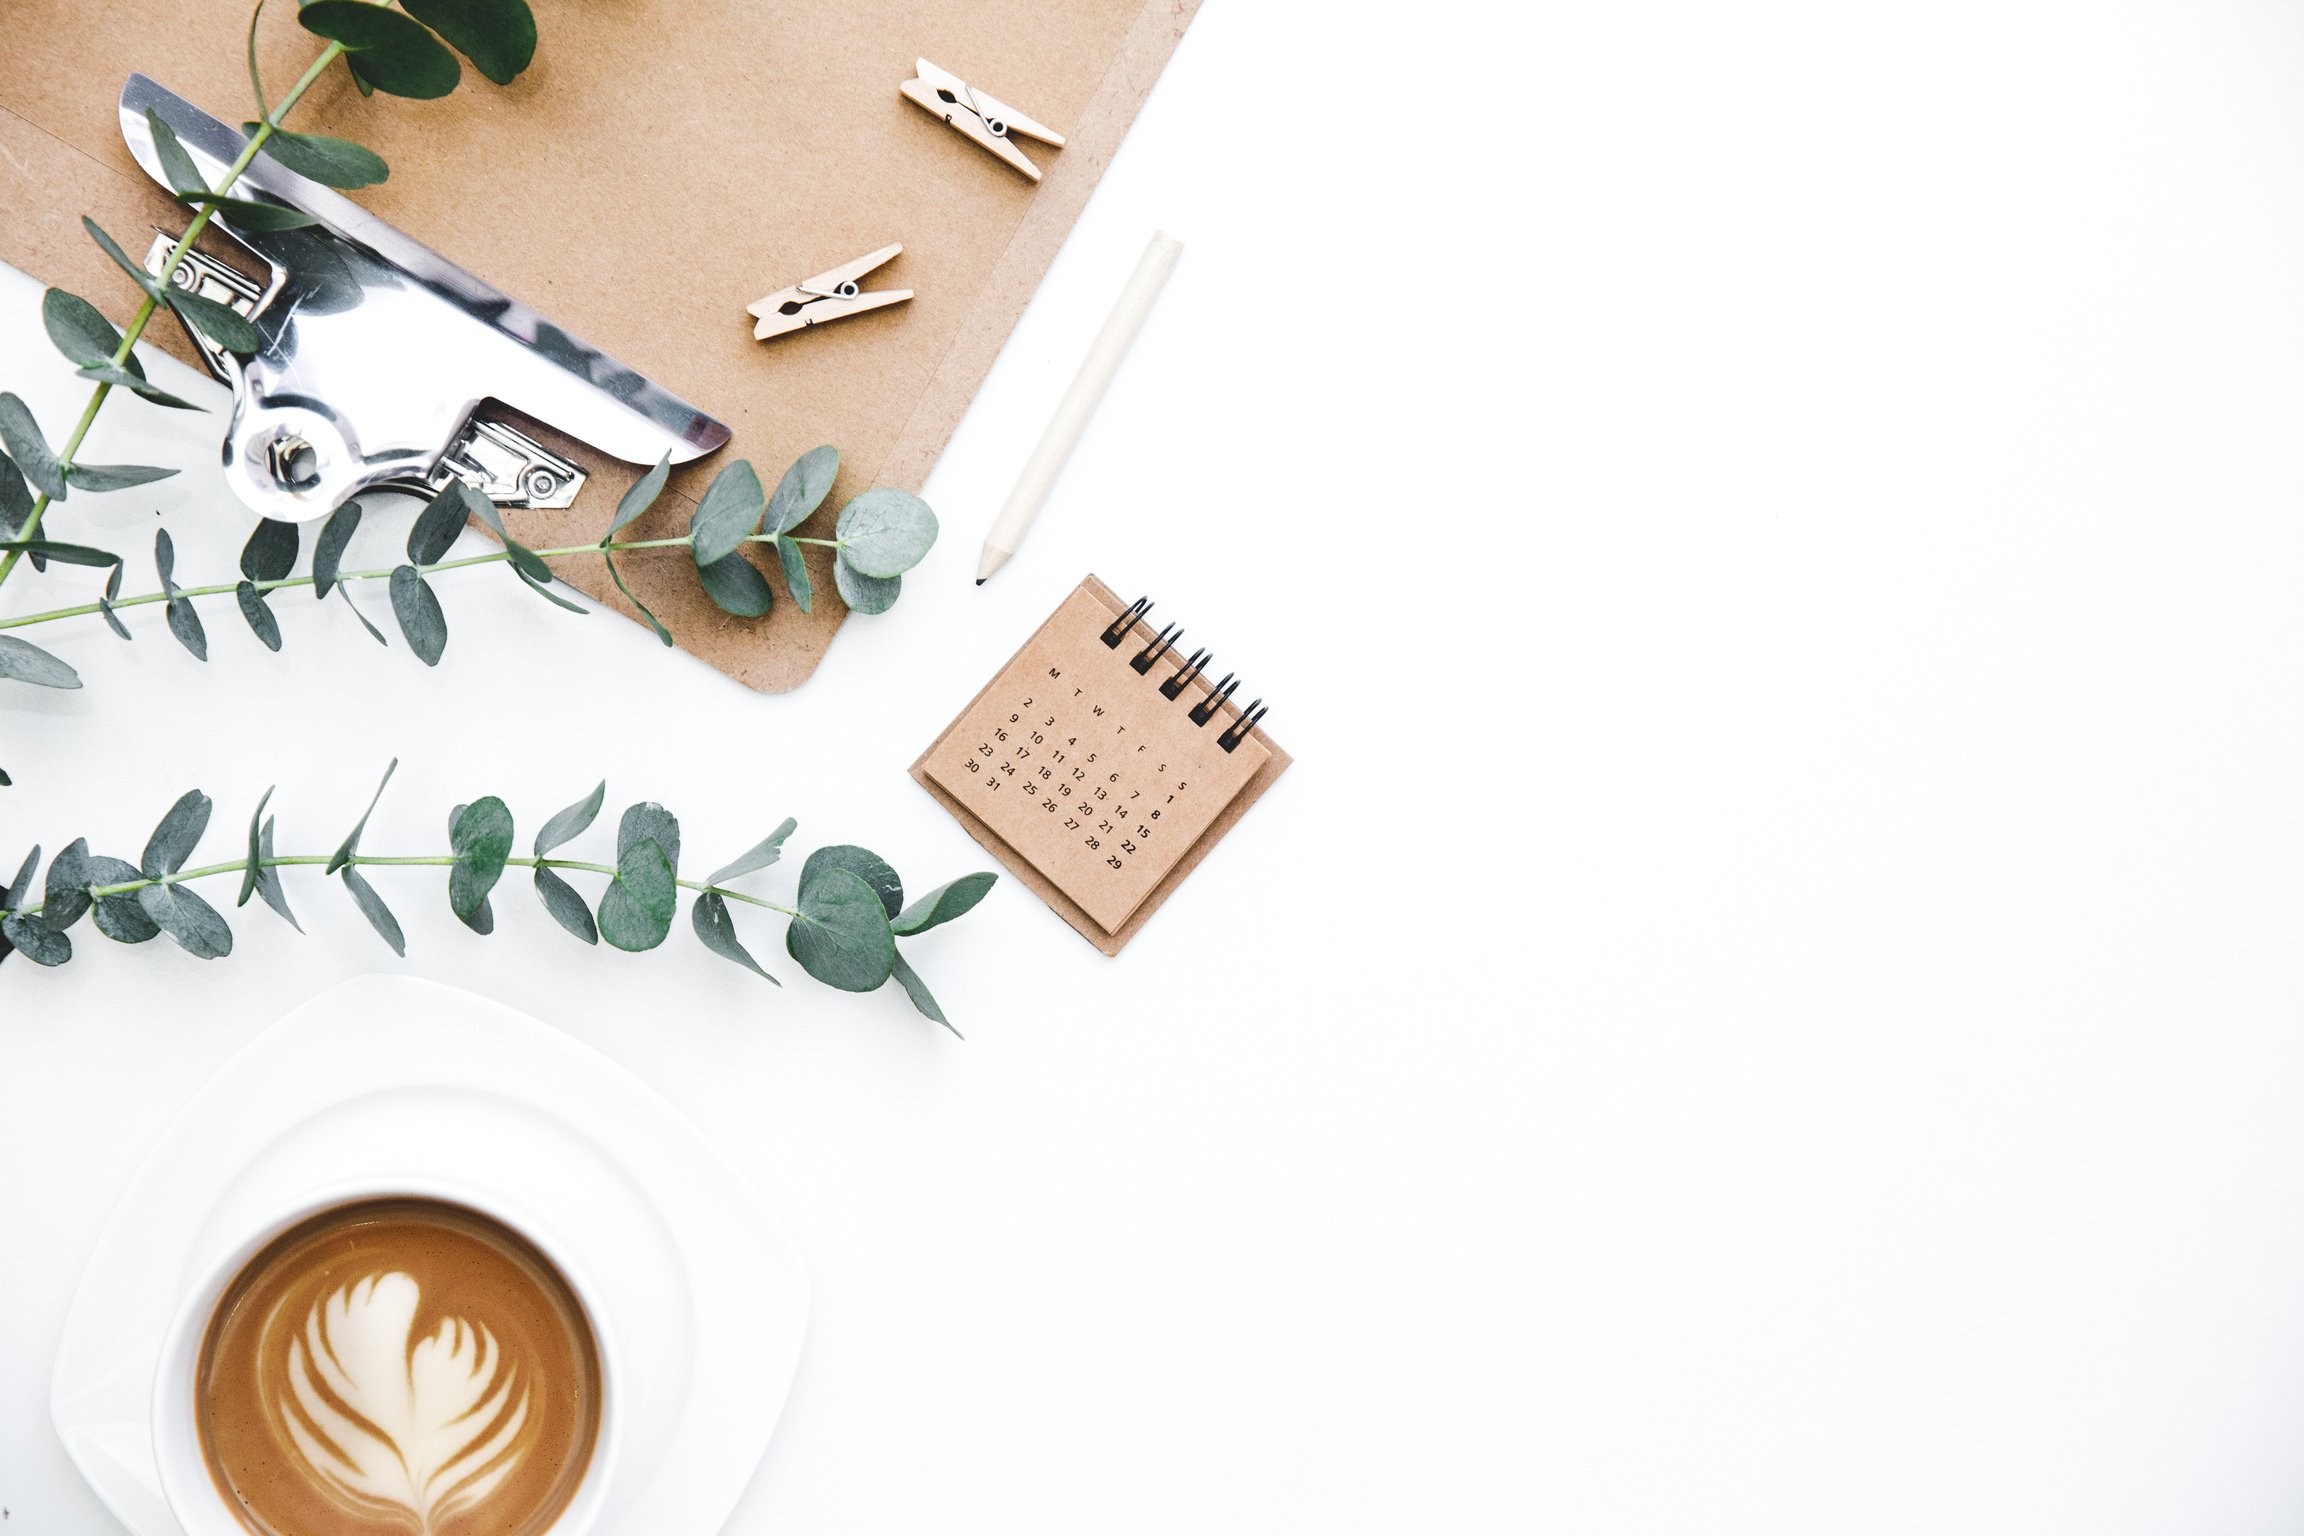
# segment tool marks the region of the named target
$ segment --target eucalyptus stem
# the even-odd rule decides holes
[[[99,613],[107,607],[116,610],[171,601],[171,593],[160,591],[11,617],[0,617],[0,631]],[[693,534],[667,538],[596,543],[528,551],[544,559],[693,546]],[[316,578],[306,575],[259,581],[223,583],[175,589],[174,597],[182,599],[234,595],[244,584],[265,595],[282,589],[312,587]],[[452,560],[412,566],[419,576],[511,561],[515,557],[507,549]],[[390,580],[395,568],[337,572],[335,582]],[[838,548],[838,540],[801,539],[795,536],[760,533],[747,536],[742,542],[774,544],[780,537],[798,543],[826,544]]]
[[[87,896],[97,900],[221,875],[246,873],[251,864],[244,858],[137,880],[85,887]],[[804,917],[797,910],[751,894],[707,882],[675,878],[676,887],[751,905],[795,918]],[[344,865],[392,867],[453,867],[460,861],[457,855],[394,856],[355,854],[340,861]],[[581,860],[515,856],[504,859],[505,866],[577,871],[615,877],[618,873],[616,866]],[[330,855],[278,855],[256,860],[257,869],[325,866],[333,861]],[[16,915],[37,916],[45,909],[45,900],[13,909],[0,905],[0,920]]]
[[[189,226],[178,240],[162,270],[133,317],[111,361],[113,368],[124,368],[186,255],[216,214],[215,203],[198,207]],[[216,188],[218,194],[228,193],[290,111],[330,64],[346,50],[342,43],[330,41],[287,95],[266,114]],[[99,382],[57,458],[59,464],[67,473],[113,386],[108,382]],[[13,538],[27,541],[35,538],[52,499],[44,490],[36,497],[27,518]],[[0,558],[0,585],[5,583],[23,556],[22,550],[10,550]]]

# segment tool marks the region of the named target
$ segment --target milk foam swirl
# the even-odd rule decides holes
[[[416,1280],[401,1271],[370,1274],[314,1302],[289,1350],[284,1386],[275,1385],[270,1406],[319,1485],[356,1510],[400,1519],[421,1536],[433,1536],[445,1521],[478,1505],[500,1486],[532,1448],[529,1388],[488,1329],[457,1318],[445,1318],[429,1336],[414,1337],[421,1294]]]

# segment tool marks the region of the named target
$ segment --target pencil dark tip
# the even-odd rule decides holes
[[[976,579],[975,584],[980,587],[985,584],[987,578],[980,577]]]

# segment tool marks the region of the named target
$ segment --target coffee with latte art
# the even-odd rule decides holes
[[[258,1536],[540,1536],[567,1508],[591,1459],[601,1418],[601,1370],[595,1338],[578,1298],[548,1259],[503,1224],[462,1206],[397,1197],[342,1206],[300,1223],[257,1253],[226,1288],[205,1333],[195,1375],[197,1427],[210,1473],[225,1501]]]

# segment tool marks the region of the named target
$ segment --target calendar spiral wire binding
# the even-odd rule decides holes
[[[1147,675],[1165,659],[1181,651],[1183,628],[1173,623],[1164,625],[1128,663],[1138,675]],[[1176,667],[1175,673],[1157,685],[1164,698],[1177,701],[1187,687],[1204,678],[1215,660],[1212,651],[1198,647]],[[1193,724],[1206,727],[1229,702],[1241,683],[1236,674],[1230,672],[1187,712]],[[1104,646],[1117,651],[1140,621],[1147,623],[1153,601],[1147,597],[1139,597],[1101,635]],[[1218,744],[1229,754],[1242,742],[1268,712],[1260,696],[1240,710],[1238,719],[1218,736]]]

